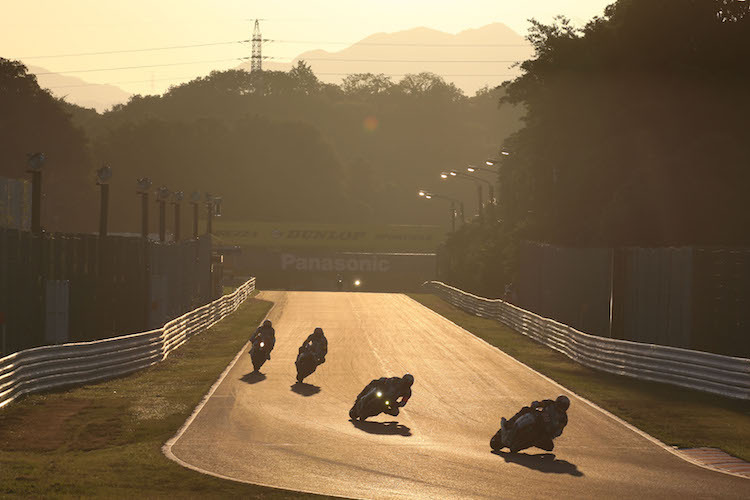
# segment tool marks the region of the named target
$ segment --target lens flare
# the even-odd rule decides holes
[[[378,119],[374,116],[367,116],[363,121],[363,127],[365,131],[371,133],[375,132],[379,125]]]

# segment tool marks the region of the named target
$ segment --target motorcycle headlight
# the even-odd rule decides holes
[[[385,401],[385,403],[388,407],[390,405],[389,401]]]
[[[264,347],[264,342],[261,342],[260,345],[261,348]]]

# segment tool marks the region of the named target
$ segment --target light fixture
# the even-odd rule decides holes
[[[108,164],[104,164],[103,166],[96,171],[97,177],[97,184],[101,185],[108,184],[108,183],[112,176],[112,169]]]
[[[201,198],[200,192],[196,191],[192,191],[190,199],[191,203],[199,203]]]
[[[174,201],[178,203],[184,200],[184,192],[182,191],[178,191],[173,193]]]
[[[169,189],[165,186],[163,185],[157,189],[157,197],[158,201],[165,201],[169,198],[170,194],[170,193]]]
[[[148,193],[149,190],[152,184],[152,183],[151,179],[147,177],[145,177],[137,179],[137,191],[140,193]]]
[[[28,153],[27,156],[29,165],[32,172],[37,172],[41,171],[43,164],[46,159],[46,154],[39,152],[35,153]]]
[[[446,179],[448,178],[448,174],[444,172],[440,174],[441,178]]]
[[[476,167],[470,166],[468,166],[467,169],[467,171],[472,172],[472,173],[476,171],[477,170]]]

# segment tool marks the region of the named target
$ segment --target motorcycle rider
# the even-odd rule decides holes
[[[502,444],[510,448],[510,446],[516,433],[515,423],[521,416],[541,408],[542,428],[543,434],[533,445],[546,451],[552,451],[554,447],[553,439],[561,435],[564,428],[568,423],[567,412],[571,402],[567,396],[561,395],[554,400],[545,399],[541,401],[534,401],[528,406],[524,407],[510,419],[501,418]]]
[[[313,333],[308,336],[300,347],[298,354],[302,354],[305,350],[310,349],[316,357],[319,365],[325,362],[325,357],[328,350],[328,342],[321,327],[316,327]]]
[[[261,326],[258,327],[250,339],[253,346],[255,346],[256,342],[264,342],[267,347],[268,345],[267,354],[267,359],[270,360],[270,353],[273,349],[275,344],[275,331],[270,320],[266,319]]]
[[[414,377],[408,373],[401,377],[383,377],[373,380],[360,392],[355,401],[355,405],[350,412],[351,417],[354,409],[361,398],[375,388],[379,388],[382,392],[391,394],[395,404],[390,410],[385,412],[393,417],[399,415],[399,408],[405,406],[412,394],[411,387],[414,381]]]

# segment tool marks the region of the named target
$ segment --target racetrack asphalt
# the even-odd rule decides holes
[[[704,469],[684,460],[425,307],[402,294],[263,291],[259,297],[276,302],[270,316],[276,330],[276,344],[270,360],[261,369],[262,375],[255,375],[246,349],[186,427],[167,446],[167,452],[184,464],[203,472],[241,481],[287,489],[356,498],[536,498],[552,495],[564,498],[749,498],[749,480]],[[562,393],[570,397],[569,423],[551,454],[532,448],[518,454],[490,452],[489,440],[499,428],[500,416],[509,417],[533,400],[555,397]],[[400,376],[408,372],[414,375],[413,396],[397,418],[382,414],[355,425],[347,416],[357,394],[370,380],[384,376]],[[298,347],[317,325],[323,328],[330,343],[326,362],[302,384],[296,384],[295,362]],[[248,325],[248,336],[257,325]]]

